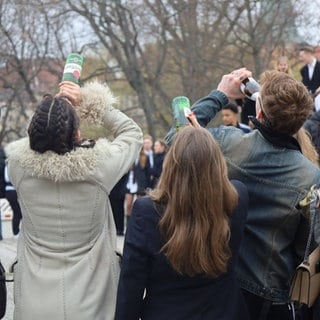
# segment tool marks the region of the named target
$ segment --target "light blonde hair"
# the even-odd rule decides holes
[[[277,60],[277,62],[276,67],[277,71],[284,72],[280,70],[279,69],[279,64],[282,63],[286,63],[288,67],[287,71],[284,73],[290,74],[288,75],[293,76],[290,66],[289,62],[289,58],[286,56],[280,56]]]
[[[165,254],[174,270],[181,274],[192,276],[198,274],[204,274],[215,277],[227,271],[227,264],[231,254],[228,242],[230,237],[229,216],[236,207],[238,202],[238,195],[235,189],[228,179],[226,163],[219,146],[210,133],[205,128],[195,128],[190,126],[177,133],[173,143],[168,152],[164,162],[162,174],[157,187],[150,194],[151,198],[165,207],[159,226],[165,240],[165,244],[161,249]]]

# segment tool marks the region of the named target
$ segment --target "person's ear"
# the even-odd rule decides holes
[[[79,141],[81,137],[81,133],[79,129],[78,129],[75,134],[76,141],[77,139]]]
[[[260,108],[257,114],[256,118],[259,119],[263,119],[264,117],[263,111],[260,109],[262,108]]]

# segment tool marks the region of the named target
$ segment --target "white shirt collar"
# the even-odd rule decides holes
[[[316,61],[315,57],[312,62],[309,64],[308,63],[308,67],[310,67],[314,69],[314,68],[316,64],[317,59]]]
[[[313,76],[314,70],[316,63],[317,60],[316,59],[312,59],[314,60],[309,64],[308,65],[308,69],[309,79],[311,80]]]

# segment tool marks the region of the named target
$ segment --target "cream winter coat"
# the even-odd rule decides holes
[[[125,115],[111,106],[116,101],[107,87],[98,83],[92,83],[82,88],[82,101],[79,112],[81,116],[96,122],[99,121],[114,134],[115,138],[112,142],[106,139],[99,139],[93,148],[78,148],[62,156],[50,151],[40,154],[30,149],[28,137],[9,144],[6,150],[8,157],[10,178],[17,191],[23,215],[21,232],[18,243],[18,263],[15,270],[14,295],[15,301],[14,320],[100,320],[113,319],[114,315],[119,271],[119,264],[115,253],[116,247],[116,232],[108,196],[110,191],[119,179],[127,172],[139,153],[142,142],[142,133],[137,124]]]

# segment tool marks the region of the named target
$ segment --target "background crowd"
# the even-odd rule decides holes
[[[319,184],[320,109],[316,108],[320,90],[320,63],[317,48],[301,47],[298,58],[303,65],[300,79],[293,78],[288,57],[280,56],[274,70],[265,71],[259,78],[260,88],[256,102],[246,98],[240,89],[242,81],[253,74],[244,67],[223,76],[216,89],[193,104],[189,125],[181,130],[171,129],[165,140],[145,135],[134,121],[115,108],[116,100],[106,85],[91,82],[82,87],[64,81],[57,96],[46,95],[39,103],[28,128],[28,137],[11,143],[1,151],[1,198],[7,198],[13,210],[12,231],[18,238],[18,261],[15,271],[15,319],[145,319],[294,320],[320,320],[319,300],[311,309],[289,301],[290,281],[297,265],[302,259],[309,227],[308,216],[299,205],[313,185]],[[98,122],[115,137],[112,141],[102,137],[95,141],[81,138],[80,125],[82,119]],[[115,236],[125,236],[125,244],[120,268],[115,246]],[[204,130],[220,112],[222,125]],[[314,245],[320,245],[320,219],[318,215]]]

